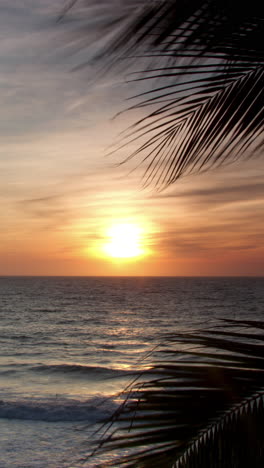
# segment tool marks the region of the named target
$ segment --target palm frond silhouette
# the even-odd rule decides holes
[[[262,468],[264,463],[264,433],[263,428],[264,406],[264,323],[249,321],[226,321],[219,329],[181,333],[172,337],[166,336],[161,346],[152,357],[153,365],[146,369],[142,377],[127,389],[124,402],[116,413],[105,424],[106,430],[102,441],[97,441],[94,456],[110,451],[118,451],[120,457],[97,466],[108,467],[115,466],[154,468],[245,468],[251,466]],[[121,455],[123,449],[125,455]]]
[[[263,46],[264,4],[256,0],[243,5],[238,0],[226,1],[215,0],[149,1],[121,1],[104,24],[103,30],[107,36],[110,24],[112,32],[110,41],[99,54],[110,66],[118,66],[124,57],[129,58],[135,69],[138,63],[144,68],[138,71],[134,80],[150,84],[149,88],[138,96],[139,100],[131,107],[141,109],[150,107],[151,111],[135,122],[124,137],[123,144],[138,140],[138,147],[128,158],[137,158],[139,164],[144,164],[144,183],[163,188],[174,182],[182,175],[208,169],[212,167],[261,154],[263,150],[264,92],[264,50]],[[109,7],[110,2],[102,2]]]

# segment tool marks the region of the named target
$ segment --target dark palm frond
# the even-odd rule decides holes
[[[144,167],[144,184],[153,183],[162,188],[172,183],[180,176],[244,158],[260,154],[264,147],[263,130],[264,125],[263,112],[264,57],[263,37],[264,25],[264,3],[257,0],[242,4],[237,0],[192,0],[140,1],[134,2],[130,1],[119,1],[118,11],[112,13],[112,20],[107,19],[112,26],[111,42],[102,48],[98,56],[112,66],[116,66],[124,58],[130,58],[133,67],[142,64],[132,81],[143,81],[144,89],[137,97],[141,100],[133,106],[143,112],[150,105],[151,111],[130,128],[122,143],[121,147],[140,138],[139,148],[128,157],[138,156]],[[125,67],[130,62],[126,60]]]
[[[144,163],[146,167],[143,178],[145,184],[154,183],[158,186],[164,187],[172,183],[182,175],[202,170],[241,158],[254,154],[263,147],[264,141],[263,132],[264,110],[263,104],[264,100],[264,68],[259,67],[242,75],[236,80],[230,80],[220,86],[218,82],[214,82],[209,88],[202,93],[198,91],[189,96],[177,98],[171,102],[165,104],[145,119],[139,122],[129,135],[128,140],[132,141],[136,138],[145,140],[128,158],[141,156],[142,160],[140,164]],[[208,91],[211,93],[208,98]]]
[[[144,7],[140,10],[136,10],[128,28],[118,34],[116,41],[107,49],[107,53],[112,52],[124,51],[126,55],[138,51],[142,52],[141,45],[148,47],[146,53],[152,50],[156,53],[168,54],[169,56],[198,58],[202,57],[227,59],[242,63],[263,63],[263,29],[264,5],[256,0],[242,5],[239,0],[224,1],[216,0],[162,0],[158,1],[141,2]]]
[[[229,326],[228,321],[222,328],[209,331],[200,330],[190,333],[181,333],[174,337],[165,337],[165,343],[153,357],[155,362],[151,368],[145,371],[143,379],[139,382],[134,382],[127,392],[127,399],[120,409],[106,425],[110,424],[109,429],[97,446],[96,454],[109,451],[119,453],[120,457],[97,466],[116,466],[154,468],[247,468],[251,466],[259,468],[264,466],[264,431],[263,427],[264,407],[264,343],[263,324],[232,321]],[[121,455],[123,449],[125,454]]]

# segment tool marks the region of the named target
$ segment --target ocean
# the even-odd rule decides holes
[[[239,319],[262,319],[264,308],[264,278],[203,278],[111,277],[0,277],[0,340],[1,344],[0,369],[0,468],[70,468],[93,465],[89,462],[83,465],[80,460],[89,450],[89,438],[95,424],[116,409],[119,400],[115,396],[132,378],[132,374],[140,369],[141,362],[146,353],[163,340],[165,335],[184,329],[213,326],[218,319],[228,318]]]

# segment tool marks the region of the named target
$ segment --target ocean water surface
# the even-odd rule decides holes
[[[164,335],[184,329],[212,326],[220,318],[249,319],[262,319],[264,308],[264,278],[208,278],[106,277],[0,277],[0,342],[1,346],[0,361],[0,468],[57,468],[91,466],[81,464],[80,458],[89,451],[88,439],[94,423],[113,412],[119,401],[114,396],[132,379],[131,374],[139,369],[143,357],[155,344],[162,342]]]

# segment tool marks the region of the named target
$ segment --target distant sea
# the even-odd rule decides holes
[[[218,318],[249,319],[262,319],[264,310],[264,278],[219,278],[91,277],[0,277],[0,314],[1,324],[0,337],[1,345],[0,368],[0,468],[59,468],[85,466],[78,461],[89,449],[87,440],[92,429],[91,425],[113,411],[118,403],[110,397],[122,389],[131,376],[130,372],[138,369],[143,355],[157,343],[162,341],[164,334],[188,328],[212,326]]]

